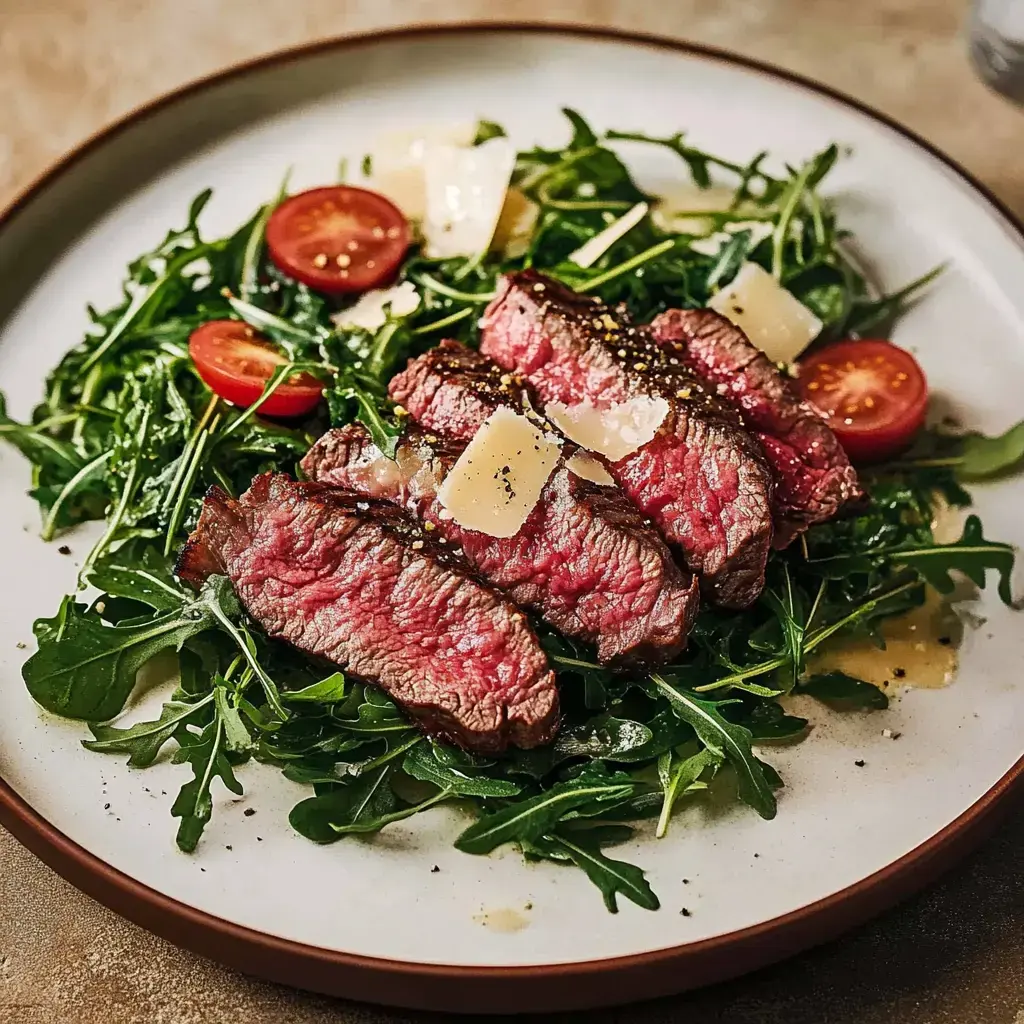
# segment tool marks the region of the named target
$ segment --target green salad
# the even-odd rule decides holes
[[[299,460],[326,428],[359,419],[385,454],[393,454],[401,423],[387,397],[387,381],[408,359],[447,337],[475,344],[480,315],[503,272],[534,267],[645,322],[668,307],[703,307],[748,263],[759,264],[823,323],[814,346],[865,334],[881,338],[935,274],[880,296],[853,261],[826,190],[829,171],[841,156],[834,145],[797,166],[770,173],[764,152],[740,165],[693,148],[682,134],[660,139],[619,131],[600,136],[574,111],[566,111],[571,135],[563,148],[519,151],[510,180],[529,220],[496,248],[470,256],[431,257],[415,230],[396,274],[417,293],[412,312],[385,303],[379,325],[356,327],[340,316],[354,297],[330,297],[282,272],[267,251],[266,227],[288,184],[227,238],[206,239],[198,226],[209,192],[195,198],[183,223],[127,268],[122,302],[110,310],[90,310],[91,328],[50,373],[43,400],[27,423],[13,421],[0,403],[0,434],[27,457],[47,541],[89,520],[103,521],[103,533],[81,563],[79,590],[34,626],[38,647],[22,670],[30,695],[48,712],[89,723],[85,747],[144,769],[166,755],[181,766],[183,785],[172,807],[180,849],[194,852],[212,815],[218,787],[241,794],[248,761],[266,762],[311,791],[290,813],[290,827],[319,844],[377,830],[448,800],[464,810],[467,824],[454,845],[470,855],[514,843],[526,858],[581,867],[614,912],[620,896],[650,910],[660,905],[641,869],[608,853],[644,826],[665,837],[677,808],[701,797],[713,780],[766,819],[774,818],[782,780],[768,762],[770,744],[802,736],[808,722],[786,711],[785,695],[805,692],[838,708],[875,709],[888,701],[876,686],[840,673],[809,674],[808,656],[844,635],[881,637],[880,624],[924,603],[928,587],[948,595],[960,573],[982,588],[990,570],[1008,604],[1014,553],[1009,545],[988,540],[973,514],[955,543],[937,543],[931,528],[940,505],[969,506],[965,483],[1010,472],[1024,456],[1024,425],[998,438],[930,429],[919,433],[911,449],[862,473],[870,498],[855,515],[819,525],[769,560],[767,585],[757,603],[741,613],[702,607],[684,656],[651,674],[610,672],[590,652],[536,623],[558,681],[565,715],[552,745],[485,758],[426,737],[380,689],[329,670],[265,635],[245,614],[225,577],[212,577],[198,594],[181,584],[172,569],[211,484],[235,496],[269,469],[296,474]],[[189,350],[190,338],[204,323],[237,320],[273,343],[274,365],[250,404],[231,405],[201,379]],[[620,154],[641,145],[667,148],[693,191],[732,189],[724,205],[668,215],[635,182]],[[156,720],[115,725],[146,663],[171,654],[180,676]],[[569,257],[640,203],[648,204],[638,222],[584,267]],[[314,407],[298,417],[264,416],[275,397],[312,387]],[[475,144],[505,135],[500,125],[480,122]]]

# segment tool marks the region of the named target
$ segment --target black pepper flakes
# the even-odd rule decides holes
[[[256,814],[256,810],[253,808],[246,808],[243,813],[245,817],[250,817]]]
[[[893,674],[895,678],[900,679],[905,678],[906,674],[906,670],[902,667],[898,667],[893,670]]]
[[[680,915],[688,918],[692,916],[691,911],[687,908],[683,907],[680,911]]]
[[[431,869],[431,873],[439,873],[441,869],[440,868],[437,864],[433,865]]]
[[[854,762],[856,767],[863,767],[866,765],[866,761],[862,759],[859,759]]]
[[[62,544],[58,549],[58,552],[63,555],[71,555],[72,551],[70,547],[66,544]]]

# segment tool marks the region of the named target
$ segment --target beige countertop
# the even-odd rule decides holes
[[[447,5],[403,0],[0,0],[0,206],[67,149],[133,107],[188,80],[274,49],[332,35],[404,23],[493,18],[585,22],[662,33],[739,51],[824,81],[903,121],[966,166],[1014,210],[1024,217],[1024,114],[990,93],[974,78],[965,59],[962,32],[967,0],[508,0],[499,5],[478,0],[451,0]],[[595,1024],[647,1024],[684,1020],[728,1024],[854,1022],[916,1024],[1024,1024],[1024,817],[1019,814],[982,851],[925,895],[838,943],[761,973],[705,992],[619,1011],[578,1016]],[[312,1024],[439,1019],[358,1007],[253,981],[174,948],[120,919],[64,883],[0,829],[0,1020],[5,1024]]]

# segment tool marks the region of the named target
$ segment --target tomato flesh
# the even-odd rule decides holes
[[[822,349],[801,362],[799,382],[803,397],[823,414],[843,447],[853,462],[874,462],[890,457],[908,446],[924,423],[928,396],[927,383],[923,371],[910,353],[884,340],[848,340]]]
[[[283,273],[319,291],[338,294],[366,291],[390,280],[398,269],[411,241],[409,225],[402,213],[386,198],[370,190],[341,185],[313,189],[288,198],[275,209],[267,224],[266,240],[271,259]]]
[[[287,363],[287,359],[268,341],[246,324],[232,320],[216,320],[201,325],[190,335],[189,352],[200,378],[220,397],[237,406],[247,407],[259,400],[267,382],[278,368]],[[309,373],[298,373],[279,385],[258,410],[261,415],[288,418],[300,416],[312,410],[320,401],[324,385]]]

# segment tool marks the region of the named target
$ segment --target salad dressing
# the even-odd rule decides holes
[[[870,638],[844,638],[827,645],[809,659],[808,670],[814,673],[838,670],[890,692],[904,687],[925,688],[941,688],[952,682],[957,665],[959,648],[963,635],[963,624],[945,599],[930,591],[925,603],[920,607],[883,623],[881,629],[886,641],[886,649],[880,650]]]
[[[488,911],[484,911],[474,916],[474,921],[495,932],[507,934],[512,934],[523,930],[530,925],[529,918],[523,913],[513,908],[501,908]]]

